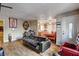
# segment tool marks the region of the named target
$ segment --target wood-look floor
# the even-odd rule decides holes
[[[44,52],[42,53],[38,53],[34,51],[26,46],[23,45],[21,40],[17,40],[19,41],[15,41],[10,43],[9,42],[4,44],[4,51],[6,56],[52,56],[52,53],[58,51],[59,49],[60,48],[55,45],[53,44],[52,43],[51,47]]]

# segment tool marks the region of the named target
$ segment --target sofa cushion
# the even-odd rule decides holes
[[[37,41],[30,39],[25,39],[27,42],[35,46],[37,46],[38,41]]]
[[[76,49],[76,45],[69,43],[66,42],[63,46],[74,49]]]
[[[79,52],[76,50],[66,47],[62,47],[61,55],[66,56],[79,56]]]
[[[24,40],[31,44],[35,46],[39,45],[37,44],[43,41],[46,41],[46,38],[39,37],[33,36],[27,36],[29,37],[24,37]]]

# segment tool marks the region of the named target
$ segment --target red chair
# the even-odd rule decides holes
[[[76,45],[68,43],[66,43],[62,46],[61,47],[61,51],[58,53],[62,56],[79,56],[79,51],[78,50],[79,46],[78,48]]]

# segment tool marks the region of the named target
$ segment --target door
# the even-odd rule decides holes
[[[65,41],[66,42],[76,43],[75,38],[76,40],[76,31],[77,33],[76,28],[77,30],[76,25],[76,20],[71,16],[72,17],[67,17],[63,18],[62,23],[62,41],[61,39],[62,43],[63,45]]]
[[[3,22],[4,21],[0,20],[0,42],[3,43]]]

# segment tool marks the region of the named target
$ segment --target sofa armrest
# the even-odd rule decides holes
[[[49,41],[43,41],[39,43],[39,49],[42,53],[43,52],[49,48],[51,44],[52,43],[48,40]]]
[[[62,48],[62,52],[61,50],[60,53],[62,56],[79,56],[79,51],[66,47],[63,46]]]

